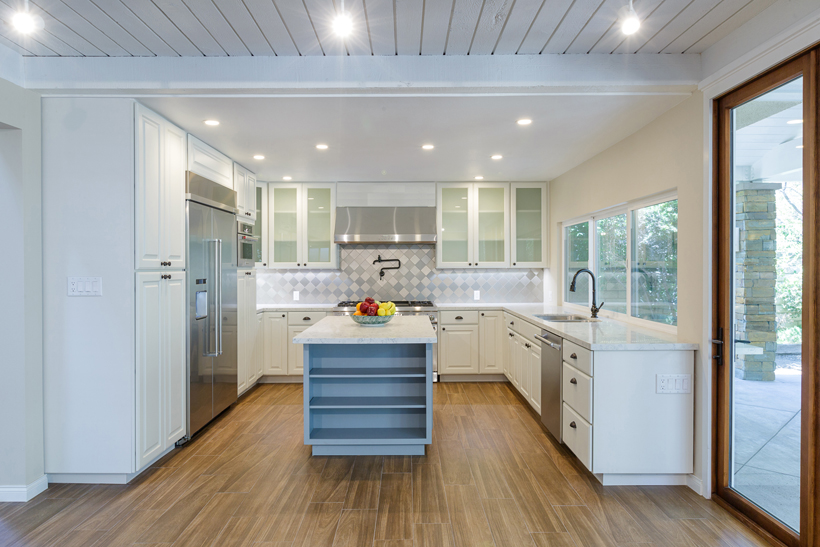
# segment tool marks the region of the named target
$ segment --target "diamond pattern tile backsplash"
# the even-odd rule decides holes
[[[347,245],[340,248],[341,270],[259,270],[257,280],[257,302],[263,305],[292,304],[293,291],[300,291],[300,304],[333,304],[343,300],[373,296],[383,299],[428,299],[440,303],[462,303],[473,302],[473,291],[481,290],[480,301],[490,303],[537,303],[543,301],[544,273],[542,269],[473,269],[439,270],[435,269],[436,251],[434,246],[421,245],[407,246]],[[386,271],[383,280],[379,280],[380,264],[372,264],[379,254],[384,259],[396,258],[401,260],[401,269]]]

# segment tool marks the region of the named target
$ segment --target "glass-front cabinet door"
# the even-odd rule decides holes
[[[473,185],[474,201],[474,225],[473,229],[475,250],[473,266],[483,268],[504,268],[509,266],[509,209],[508,205],[509,195],[509,184],[503,183],[477,183]]]
[[[548,238],[544,236],[547,232],[548,214],[548,195],[546,183],[512,183],[511,188],[511,209],[512,213],[511,232],[511,267],[520,268],[544,268],[548,266]]]
[[[305,242],[303,248],[302,267],[315,268],[326,268],[335,267],[335,246],[333,239],[335,209],[334,205],[334,185],[330,184],[312,183],[303,185],[303,190],[305,202],[304,211],[305,211],[304,224]]]
[[[440,183],[438,187],[438,224],[437,265],[441,268],[465,268],[473,266],[473,249],[471,245],[472,203],[472,183]]]
[[[299,208],[302,187],[298,184],[288,185],[270,185],[268,192],[270,217],[269,221],[270,231],[269,263],[271,268],[296,268],[301,266],[300,245],[302,233]]]

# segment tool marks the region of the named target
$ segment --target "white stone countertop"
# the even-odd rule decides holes
[[[274,311],[291,311],[295,312],[302,311],[330,311],[336,308],[337,304],[265,304],[263,305],[257,304],[257,312]]]
[[[364,326],[357,324],[348,316],[329,316],[322,319],[292,339],[293,343],[300,344],[425,344],[437,342],[437,337],[429,319],[426,315],[420,316],[397,316],[388,323],[381,327]]]
[[[577,310],[543,303],[532,304],[510,303],[475,303],[462,304],[436,303],[438,311],[480,309],[490,311],[497,310],[507,312],[519,318],[590,350],[609,351],[693,350],[699,349],[699,344],[681,341],[674,334],[603,317],[599,322],[584,322],[574,323],[545,321],[534,316],[538,314],[564,314],[585,315],[589,314]]]

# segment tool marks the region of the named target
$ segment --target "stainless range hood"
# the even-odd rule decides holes
[[[338,244],[436,244],[436,207],[337,207],[334,241]]]

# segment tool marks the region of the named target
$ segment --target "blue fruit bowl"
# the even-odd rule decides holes
[[[365,326],[369,326],[373,327],[378,326],[383,326],[392,320],[396,315],[376,316],[362,316],[350,315],[351,319],[358,324]]]

